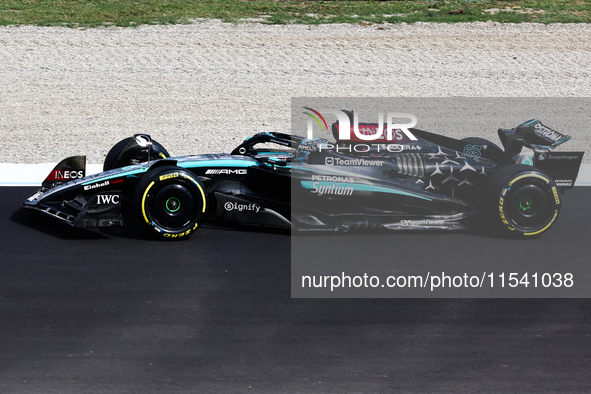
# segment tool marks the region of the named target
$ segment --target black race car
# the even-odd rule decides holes
[[[562,203],[561,194],[574,186],[584,152],[553,152],[554,148],[571,138],[532,120],[510,130],[499,129],[498,133],[504,149],[482,138],[455,139],[411,128],[414,139],[397,132],[390,141],[338,140],[338,122],[331,127],[337,142],[278,133],[259,133],[247,139],[229,154],[210,154],[170,157],[166,149],[143,133],[121,141],[110,150],[104,162],[104,172],[85,177],[85,156],[70,157],[59,163],[42,184],[42,188],[25,200],[22,207],[39,211],[77,228],[86,228],[122,225],[122,209],[133,209],[137,218],[161,237],[170,238],[187,237],[207,219],[309,231],[362,229],[419,230],[465,229],[469,218],[481,214],[507,233],[520,236],[536,236],[548,230],[557,219]],[[367,136],[382,127],[375,124],[358,124]]]

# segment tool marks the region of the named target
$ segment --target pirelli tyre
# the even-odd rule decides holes
[[[147,161],[147,157],[143,160],[137,160],[137,154],[140,146],[136,144],[130,144],[134,139],[134,137],[130,137],[120,141],[111,148],[106,157],[103,164],[103,171],[107,171],[116,168],[124,167],[128,165],[137,164],[142,161]],[[170,155],[164,147],[155,140],[151,140],[152,146],[150,154],[150,160],[162,159],[170,157]],[[126,148],[128,148],[123,156],[122,154]]]
[[[548,230],[555,222],[559,214],[561,206],[560,194],[555,183],[548,175],[536,168],[525,165],[517,164],[503,168],[491,178],[489,184],[491,205],[493,218],[503,231],[514,236],[525,237],[538,236]]]
[[[163,238],[174,239],[186,237],[197,229],[204,222],[207,206],[207,195],[202,183],[195,175],[184,169],[174,166],[162,166],[146,173],[135,188],[134,202],[141,221],[147,226],[153,229],[157,235]]]

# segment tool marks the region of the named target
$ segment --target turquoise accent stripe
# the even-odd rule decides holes
[[[254,161],[246,160],[220,159],[218,160],[202,160],[194,161],[178,162],[177,165],[182,168],[213,167],[237,167],[246,168],[258,165],[258,162]]]
[[[350,174],[344,174],[341,170],[340,172],[336,171],[328,171],[324,168],[323,168],[321,173],[318,168],[314,168],[294,167],[290,167],[294,170],[306,171],[313,172],[319,175],[331,175],[346,176],[350,176]],[[325,166],[323,167],[327,167],[329,166]]]
[[[417,198],[429,201],[433,201],[432,199],[419,195],[401,190],[380,186],[376,186],[364,184],[342,183],[339,182],[339,186],[346,187],[351,187],[357,191],[365,191],[387,193],[391,194],[402,195],[410,197]],[[322,182],[306,181],[302,181],[301,184],[303,188],[310,189],[314,189],[313,184],[317,183],[318,184],[324,186],[331,186],[338,182]]]
[[[189,168],[206,167],[210,168],[221,167],[239,167],[243,168],[255,166],[259,163],[258,162],[245,160],[222,159],[218,160],[207,160],[185,161],[177,162],[177,166],[181,168]],[[115,174],[102,177],[98,177],[81,184],[86,185],[117,178],[135,175],[148,171],[149,167],[143,167],[136,170],[118,172]]]
[[[149,169],[146,167],[135,170],[127,172],[126,171],[120,172],[117,173],[112,175],[101,177],[97,177],[90,180],[86,182],[82,183],[82,185],[86,185],[95,183],[112,179],[124,177],[138,174],[146,172]]]

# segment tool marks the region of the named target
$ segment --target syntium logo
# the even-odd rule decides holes
[[[309,116],[307,127],[307,138],[312,140],[314,132],[314,122],[318,125],[321,131],[324,130],[329,131],[327,122],[322,114],[331,114],[336,115],[338,122],[338,139],[341,141],[387,141],[404,142],[417,141],[417,139],[408,129],[417,125],[417,119],[413,114],[390,112],[386,114],[386,125],[384,133],[384,113],[378,113],[378,125],[365,125],[359,126],[358,116],[358,112],[353,112],[353,125],[351,125],[349,116],[344,112],[339,110],[329,109],[315,110],[308,107],[303,107],[310,112],[303,112]],[[409,123],[394,123],[394,119],[410,119]]]
[[[312,185],[313,189],[312,193],[316,193],[318,195],[342,195],[349,196],[353,194],[354,188],[350,186],[346,186],[348,184],[342,185],[339,183],[315,182]]]

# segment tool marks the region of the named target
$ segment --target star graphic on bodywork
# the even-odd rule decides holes
[[[453,175],[453,167],[450,166],[450,172],[449,176],[441,183],[445,183],[451,181],[456,181],[457,183],[458,179]]]
[[[469,170],[476,172],[476,170],[467,162],[469,161],[465,161],[465,165],[464,166],[460,171],[461,172]]]
[[[436,169],[431,175],[432,178],[435,175],[440,175],[444,176],[444,173],[440,170],[439,165],[439,163],[436,163]]]

